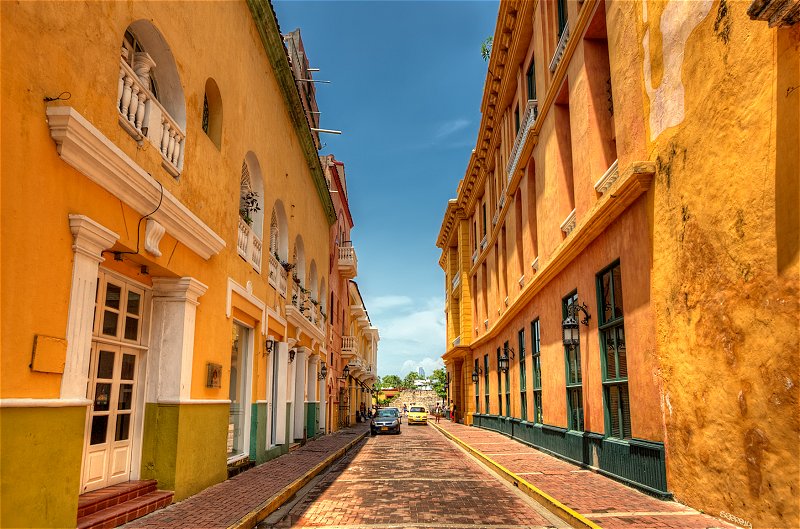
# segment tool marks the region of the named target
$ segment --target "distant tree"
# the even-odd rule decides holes
[[[432,386],[434,390],[441,399],[446,399],[447,394],[444,388],[444,385],[446,381],[446,371],[440,368],[433,371],[431,378],[432,382]]]
[[[420,378],[419,374],[415,371],[410,371],[406,376],[403,381],[403,387],[407,389],[412,389],[415,387],[414,382]]]
[[[403,382],[399,376],[395,375],[387,375],[381,378],[381,388],[398,388],[402,386]]]
[[[491,37],[486,38],[481,45],[481,55],[484,60],[488,62],[491,55],[492,48],[493,42],[493,36],[489,36]]]

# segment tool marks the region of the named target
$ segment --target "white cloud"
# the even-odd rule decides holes
[[[372,319],[374,324],[378,326],[380,333],[380,341],[378,351],[378,369],[380,375],[393,374],[401,376],[422,366],[428,374],[442,365],[440,356],[445,350],[446,331],[442,298],[429,298],[416,300],[403,296],[385,296],[385,298],[407,298],[409,303],[396,303],[392,306],[393,310],[375,314]]]
[[[413,301],[410,297],[401,295],[387,295],[385,296],[378,296],[374,298],[367,298],[365,301],[367,310],[371,313],[377,314],[386,310],[412,305]]]
[[[462,118],[451,120],[443,123],[439,126],[435,134],[435,139],[440,140],[449,136],[465,128],[470,124],[469,120]]]

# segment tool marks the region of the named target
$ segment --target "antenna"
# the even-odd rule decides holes
[[[328,129],[310,128],[311,131],[323,133],[338,134],[342,134],[342,131],[332,130]]]

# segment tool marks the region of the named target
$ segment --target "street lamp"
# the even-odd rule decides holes
[[[479,378],[482,373],[482,369],[478,366],[479,367],[476,367],[472,373],[472,379],[475,384],[477,384],[479,380]]]
[[[346,365],[343,370],[342,373],[342,377],[340,377],[340,380],[346,380],[349,376],[350,370],[348,365]]]
[[[578,325],[577,315],[578,311],[583,312],[584,316],[579,322],[588,327],[588,322],[591,316],[589,314],[585,303],[578,305],[577,300],[567,306],[567,317],[562,321],[563,343],[566,346],[572,346],[579,345],[580,341],[579,324]]]
[[[296,353],[296,349],[290,349],[289,352],[289,363],[292,363],[294,360]]]
[[[273,336],[272,335],[268,335],[265,341],[265,349],[268,355],[269,354],[273,351],[273,349],[275,344],[275,340]]]
[[[325,379],[327,375],[328,371],[326,364],[323,362],[321,365],[320,372],[318,375],[318,379],[321,380]]]
[[[498,367],[502,372],[507,373],[509,368],[510,359],[514,359],[514,353],[513,349],[506,344],[504,347],[502,356],[498,359]]]

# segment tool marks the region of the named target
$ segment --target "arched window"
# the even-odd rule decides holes
[[[292,262],[296,265],[293,270],[294,275],[298,280],[301,286],[305,287],[306,279],[304,247],[302,238],[299,234],[296,238],[295,243]]]
[[[278,251],[279,229],[277,215],[276,211],[273,208],[270,224],[270,242],[269,247],[271,255],[279,255]]]
[[[276,200],[272,211],[270,225],[270,251],[273,255],[277,255],[278,259],[282,261],[289,261],[288,224],[283,204],[280,200]]]
[[[317,268],[315,260],[312,259],[309,270],[309,284],[308,289],[313,300],[318,300],[319,295],[318,291],[317,276]]]
[[[158,148],[163,158],[163,166],[173,177],[178,177],[182,170],[184,154],[186,117],[184,95],[175,60],[166,41],[157,29],[148,20],[139,20],[129,25],[123,36],[120,51],[120,67],[118,84],[117,109],[120,115],[120,123],[127,132],[138,141],[146,139]]]
[[[260,166],[254,154],[250,151],[246,156],[241,168],[239,213],[242,219],[250,226],[257,237],[261,239],[263,232],[263,194],[264,186],[263,179],[261,175]]]
[[[221,148],[222,118],[222,101],[218,86],[214,80],[210,78],[206,82],[203,104],[202,127],[207,136],[211,139],[218,149]]]

